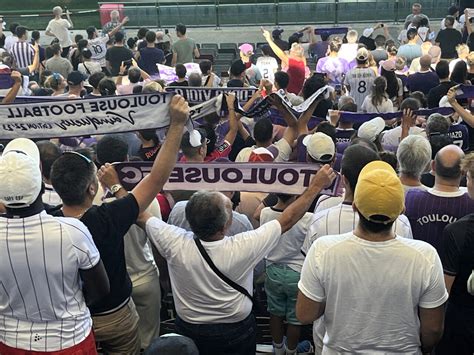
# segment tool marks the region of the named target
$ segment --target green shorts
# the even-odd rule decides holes
[[[289,267],[290,266],[279,264],[271,264],[266,269],[267,276],[265,282],[265,290],[267,295],[268,311],[272,314],[279,317],[285,318],[289,324],[296,325],[302,325],[296,318],[296,302],[298,291],[298,283],[300,278],[300,274]]]

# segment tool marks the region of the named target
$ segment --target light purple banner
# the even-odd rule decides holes
[[[298,195],[304,192],[319,168],[319,164],[283,163],[177,163],[168,181],[163,189],[168,191],[177,190],[184,190],[188,191],[201,190],[228,191],[238,191],[293,194]],[[153,162],[126,162],[114,164],[120,180],[126,190],[131,191],[151,170]],[[330,196],[341,195],[340,176],[338,175],[331,186],[321,192]]]

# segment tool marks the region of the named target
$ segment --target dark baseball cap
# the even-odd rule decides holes
[[[278,29],[274,29],[272,32],[272,37],[278,37],[285,31],[282,29],[276,28]]]
[[[67,80],[68,85],[70,85],[74,86],[78,85],[86,79],[84,75],[78,71],[73,71],[68,75]]]

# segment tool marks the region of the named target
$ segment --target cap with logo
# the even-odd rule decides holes
[[[368,59],[369,55],[368,50],[365,48],[359,48],[357,52],[356,59],[360,61],[366,61]]]
[[[367,139],[371,141],[375,141],[379,134],[384,130],[385,126],[385,121],[380,117],[376,117],[372,119],[363,123],[359,128],[357,132],[357,136],[361,138]]]
[[[207,138],[206,130],[199,128],[195,129],[190,132],[186,131],[183,135],[181,142],[181,148],[195,148],[199,147],[203,145]]]
[[[361,170],[355,190],[354,195],[354,204],[361,215],[371,222],[386,224],[395,221],[404,210],[404,189],[394,169],[388,163],[381,161],[374,161],[369,163]]]
[[[284,31],[283,29],[277,28],[273,30],[272,33],[272,37],[279,37]]]
[[[34,142],[25,138],[17,138],[9,143],[5,148],[0,159],[0,175],[1,179],[0,190],[0,202],[10,208],[21,208],[30,206],[38,197],[42,188],[42,177],[40,167],[40,156],[38,148]]]
[[[308,155],[315,160],[322,163],[327,163],[331,162],[334,158],[336,151],[335,145],[332,139],[327,135],[321,132],[317,132],[311,135],[307,135],[303,140],[303,145],[306,146]]]

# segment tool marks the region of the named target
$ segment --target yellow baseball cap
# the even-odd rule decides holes
[[[358,211],[368,220],[372,222],[386,224],[395,221],[404,210],[404,189],[395,171],[388,163],[381,161],[373,161],[366,165],[360,172],[354,195],[354,203]]]

